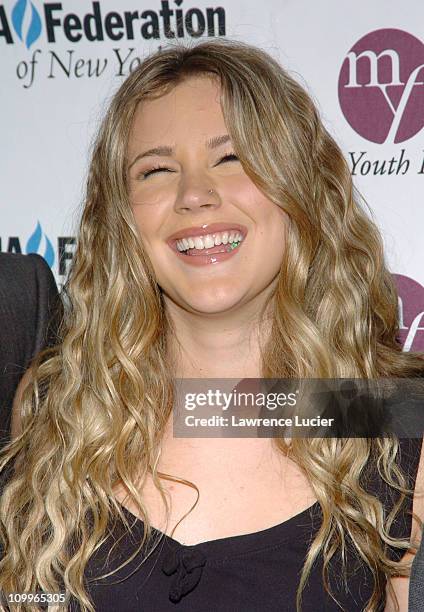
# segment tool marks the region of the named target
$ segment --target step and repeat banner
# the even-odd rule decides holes
[[[276,0],[198,1],[117,0],[44,2],[37,0],[14,0],[0,4],[1,161],[0,220],[0,251],[42,254],[52,269],[59,285],[63,284],[75,247],[75,231],[81,210],[90,144],[111,96],[122,81],[146,55],[173,40],[199,41],[203,38],[224,36],[258,45],[272,55],[306,87],[318,105],[325,124],[341,146],[350,165],[354,183],[371,208],[384,239],[388,264],[395,277],[399,291],[399,316],[404,350],[424,351],[424,10],[423,1],[359,0],[351,4],[337,1]]]

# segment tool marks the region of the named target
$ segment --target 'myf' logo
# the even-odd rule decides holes
[[[17,0],[12,10],[11,19],[13,27],[19,39],[25,44],[28,49],[40,37],[42,26],[39,13],[31,0]],[[12,43],[13,40],[6,14],[3,6],[0,6],[0,35],[3,36],[8,43]]]
[[[409,277],[395,273],[393,276],[397,287],[398,293],[399,335],[399,339],[405,351],[424,352],[424,287],[416,281]]]
[[[420,131],[424,125],[424,44],[418,39],[405,31],[394,29],[382,29],[367,34],[354,45],[345,58],[340,73],[338,87],[340,105],[345,118],[354,130],[368,140],[378,143],[400,143],[412,137]]]

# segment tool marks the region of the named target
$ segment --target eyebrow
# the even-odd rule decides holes
[[[133,160],[128,168],[128,170],[140,159],[144,157],[151,156],[172,156],[174,152],[174,147],[162,145],[157,147],[152,148],[141,153]],[[217,136],[207,140],[205,143],[206,148],[210,150],[214,149],[230,141],[230,137],[227,133],[226,135]]]

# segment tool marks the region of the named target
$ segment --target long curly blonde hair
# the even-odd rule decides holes
[[[166,356],[170,323],[151,263],[143,248],[129,204],[126,149],[136,106],[142,100],[162,95],[187,77],[204,74],[220,80],[223,114],[236,153],[247,175],[264,194],[289,215],[289,229],[277,287],[272,297],[272,329],[263,352],[262,373],[263,378],[339,378],[415,377],[424,375],[424,355],[403,352],[398,340],[397,291],[385,263],[381,235],[353,188],[350,171],[340,149],[324,127],[309,94],[269,54],[250,45],[224,38],[191,45],[176,43],[148,56],[125,80],[113,98],[94,143],[76,253],[65,289],[65,312],[60,331],[60,342],[40,355],[32,365],[32,381],[25,389],[20,406],[22,433],[0,453],[0,474],[9,475],[0,500],[0,533],[4,554],[0,564],[0,592],[57,592],[63,588],[79,600],[83,610],[95,610],[84,587],[83,575],[88,560],[105,540],[109,518],[118,518],[131,529],[112,491],[118,482],[124,483],[146,526],[142,546],[153,534],[138,486],[149,473],[166,501],[156,464],[162,435],[173,406],[173,373]],[[407,564],[396,564],[388,554],[388,545],[407,550],[410,542],[391,538],[388,530],[405,497],[411,493],[396,460],[398,441],[391,437],[378,439],[293,439],[290,445],[279,439],[280,452],[288,453],[306,474],[322,510],[322,525],[308,552],[297,592],[297,609],[301,610],[301,595],[315,559],[322,553],[324,561],[323,581],[327,585],[328,564],[337,550],[345,550],[347,536],[374,575],[374,590],[366,610],[378,610],[387,577],[408,572]],[[363,488],[360,479],[370,459],[377,465],[381,478],[401,496],[387,518],[381,501]],[[36,605],[19,604],[16,610],[39,609]]]

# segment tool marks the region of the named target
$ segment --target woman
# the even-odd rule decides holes
[[[3,456],[0,468],[15,460],[13,477],[5,488],[0,504],[5,555],[0,568],[0,587],[4,592],[45,590],[72,593],[72,609],[181,611],[383,610],[388,588],[387,610],[395,609],[391,590],[404,597],[411,558],[398,563],[412,541],[410,557],[417,548],[419,523],[409,517],[421,443],[399,443],[393,439],[186,439],[172,436],[173,378],[414,377],[424,375],[423,356],[403,353],[396,339],[398,329],[396,291],[384,261],[381,237],[353,194],[349,170],[337,145],[325,130],[308,95],[268,54],[246,44],[220,39],[187,48],[178,44],[149,56],[117,91],[95,142],[76,256],[67,287],[68,297],[61,344],[34,371],[19,407],[23,431]],[[220,253],[197,237],[210,233]],[[414,510],[423,518],[422,505],[414,499]]]

